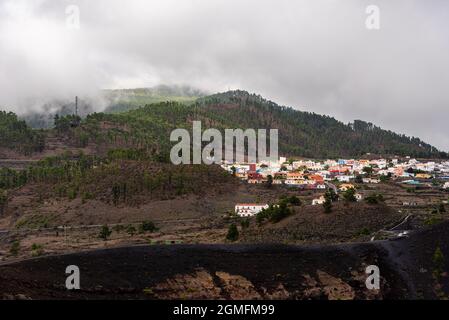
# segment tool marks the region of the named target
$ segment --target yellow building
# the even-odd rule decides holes
[[[416,178],[421,179],[431,179],[432,177],[432,175],[424,173],[417,173],[416,176]]]

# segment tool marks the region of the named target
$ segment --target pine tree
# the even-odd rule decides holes
[[[228,232],[226,238],[227,240],[232,241],[236,241],[238,239],[239,235],[239,233],[236,225],[235,224],[231,224],[229,227]]]

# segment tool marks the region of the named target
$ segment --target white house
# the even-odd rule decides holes
[[[449,182],[446,182],[443,187],[445,189],[449,189]]]
[[[363,178],[363,183],[372,184],[376,184],[380,183],[380,179],[370,178]]]
[[[262,204],[246,203],[242,203],[240,204],[236,204],[235,207],[235,213],[239,216],[244,217],[253,216],[255,215],[264,209],[266,209],[270,206],[267,204]]]
[[[312,201],[312,205],[320,205],[324,204],[325,200],[325,198],[326,197],[322,196],[319,198],[313,199]]]
[[[337,176],[336,179],[340,182],[348,182],[353,178],[354,178],[353,176],[343,175],[339,176]]]
[[[316,186],[317,189],[324,190],[326,189],[326,185],[323,183],[317,183]]]

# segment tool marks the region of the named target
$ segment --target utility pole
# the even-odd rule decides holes
[[[76,95],[75,100],[75,115],[78,116],[78,98]]]

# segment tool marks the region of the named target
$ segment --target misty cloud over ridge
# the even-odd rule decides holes
[[[360,118],[400,133],[416,136],[444,150],[449,151],[449,128],[446,124],[449,113],[449,97],[447,87],[449,78],[449,2],[441,0],[398,0],[394,1],[332,0],[247,0],[241,1],[207,0],[162,0],[158,1],[86,0],[59,1],[53,0],[0,0],[0,106],[21,113],[37,110],[50,100],[71,98],[76,95],[95,98],[100,89],[149,87],[160,84],[186,84],[203,90],[220,91],[239,88],[258,93],[271,100],[300,109],[330,115],[346,122]],[[365,29],[366,6],[374,3],[380,7],[381,29],[376,31]],[[76,4],[80,10],[80,30],[66,28],[66,6]],[[100,100],[97,108],[103,108]]]

